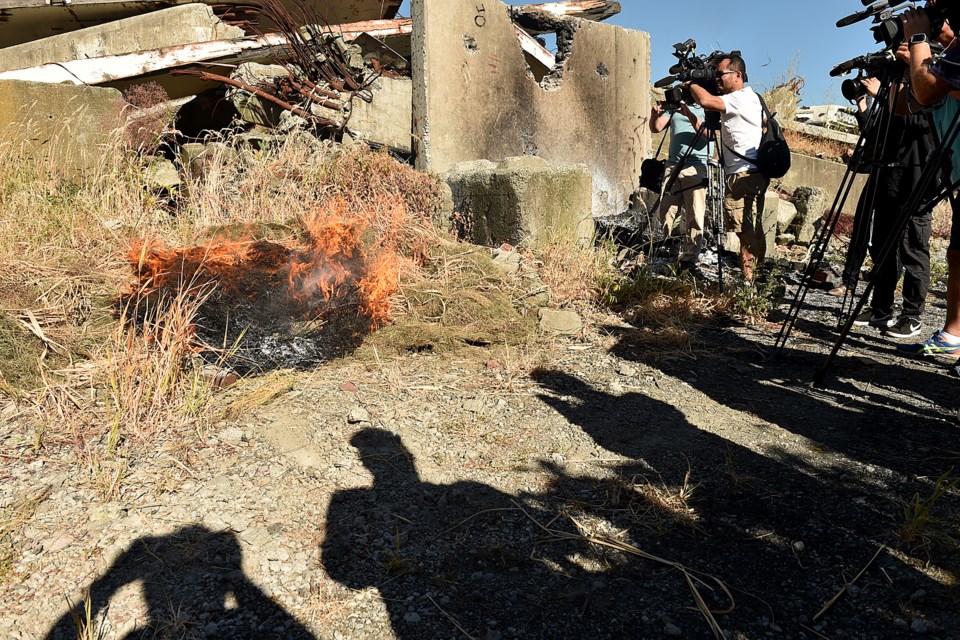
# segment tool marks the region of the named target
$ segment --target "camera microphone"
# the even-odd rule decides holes
[[[662,88],[671,85],[679,78],[675,75],[670,75],[655,82],[654,87],[658,88]]]
[[[869,69],[883,64],[883,63],[896,61],[896,56],[892,51],[886,50],[881,52],[860,56],[838,64],[831,70],[829,76],[836,77],[846,74],[854,69]]]
[[[878,15],[886,10],[904,3],[909,0],[880,0],[871,4],[869,0],[864,0],[863,4],[868,7],[865,10],[852,14],[837,21],[836,27],[844,27]]]

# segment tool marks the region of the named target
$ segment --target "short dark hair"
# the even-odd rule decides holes
[[[739,71],[746,79],[746,72],[747,74],[746,66],[744,61],[741,56],[735,55],[727,55],[724,59],[729,61],[728,68],[732,70]]]

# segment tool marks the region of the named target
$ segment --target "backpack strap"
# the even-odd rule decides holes
[[[759,93],[755,93],[760,103],[762,119],[762,121],[764,117],[767,121],[768,128],[774,117],[769,111],[762,97]],[[724,143],[721,137],[721,145],[726,148],[737,157],[749,163],[757,169],[756,159],[751,159],[737,152]],[[763,126],[763,124],[761,120],[761,130]],[[722,160],[722,149],[721,151],[721,162]]]
[[[661,152],[665,142],[668,136],[665,132],[663,136],[662,136],[660,144],[656,153],[653,157],[654,159],[658,158]],[[667,131],[668,127],[672,124],[673,119],[677,113],[675,111],[671,111],[671,115],[666,126],[665,125],[664,131]]]

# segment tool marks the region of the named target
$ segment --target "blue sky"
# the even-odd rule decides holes
[[[844,103],[840,93],[840,80],[829,78],[829,71],[836,64],[859,55],[880,49],[869,30],[870,21],[865,21],[843,28],[834,26],[838,19],[864,8],[858,0],[621,0],[622,12],[607,22],[630,28],[647,31],[651,36],[651,62],[653,79],[668,75],[667,69],[675,60],[672,56],[673,44],[692,38],[698,42],[698,53],[708,53],[716,49],[725,50],[740,49],[747,63],[751,84],[759,88],[769,88],[784,75],[792,60],[796,60],[799,73],[806,81],[800,97],[803,104],[812,105],[828,102]],[[409,1],[401,9],[402,15],[409,15]],[[512,4],[534,3],[540,0],[507,3]]]

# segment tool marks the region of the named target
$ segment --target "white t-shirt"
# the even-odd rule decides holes
[[[763,113],[758,95],[749,87],[745,87],[740,90],[720,97],[724,102],[726,110],[721,117],[721,130],[722,152],[725,174],[729,175],[756,169],[755,165],[734,154],[730,150],[752,159],[756,158],[758,148],[762,139],[762,131]]]

